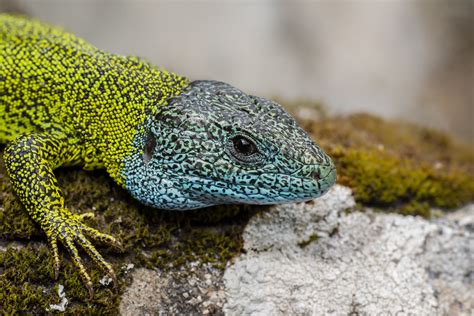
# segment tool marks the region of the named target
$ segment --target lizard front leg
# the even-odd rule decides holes
[[[91,258],[116,282],[115,274],[112,268],[90,242],[87,237],[120,247],[118,241],[113,237],[102,233],[83,224],[80,216],[72,213],[64,206],[64,200],[54,175],[53,170],[59,166],[81,164],[81,147],[69,138],[63,135],[52,135],[41,133],[23,135],[11,143],[5,150],[4,157],[6,168],[14,190],[30,215],[40,226],[47,236],[51,247],[56,278],[59,270],[59,258],[57,241],[59,240],[69,252],[73,262],[78,269],[91,297],[93,293],[92,282],[83,264],[77,249],[76,244],[82,247]]]

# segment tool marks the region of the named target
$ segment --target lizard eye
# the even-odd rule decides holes
[[[264,155],[260,152],[256,142],[249,137],[239,134],[232,137],[228,140],[227,150],[233,158],[239,162],[246,164],[250,164],[261,163],[264,157]]]
[[[233,146],[234,149],[237,154],[246,156],[250,156],[256,153],[257,153],[257,147],[255,143],[251,140],[248,138],[241,135],[237,135],[231,139]]]

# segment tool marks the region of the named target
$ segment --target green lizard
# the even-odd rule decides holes
[[[56,167],[77,165],[87,169],[104,168],[117,184],[129,191],[139,201],[158,208],[184,210],[229,203],[270,204],[310,200],[320,196],[334,184],[336,175],[333,162],[279,105],[272,101],[246,94],[225,83],[214,81],[193,81],[158,68],[136,57],[124,57],[101,51],[81,39],[58,28],[33,20],[0,14],[0,142],[8,144],[4,152],[4,162],[14,190],[31,217],[38,223],[47,236],[51,248],[56,278],[59,270],[58,240],[66,247],[92,297],[92,282],[76,249],[79,245],[116,282],[114,271],[88,239],[92,239],[119,246],[115,238],[85,225],[78,216],[68,210],[53,172]]]

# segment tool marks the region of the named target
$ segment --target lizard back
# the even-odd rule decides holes
[[[11,141],[23,134],[31,132],[61,133],[78,142],[84,143],[85,156],[93,157],[93,161],[85,161],[88,166],[106,166],[109,172],[117,180],[123,156],[129,151],[133,137],[146,116],[152,113],[170,97],[180,92],[183,87],[187,85],[187,79],[157,68],[139,58],[115,55],[100,50],[83,40],[58,28],[34,20],[0,14],[0,143]]]
[[[71,80],[78,71],[78,67],[97,53],[97,49],[78,38],[59,29],[47,26],[39,22],[5,15],[0,15],[0,142],[6,142],[16,139],[19,135],[29,132],[47,131],[56,130],[68,133],[72,130],[67,108],[78,99],[78,90],[76,84],[72,84]]]

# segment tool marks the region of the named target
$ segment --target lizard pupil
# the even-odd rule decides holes
[[[247,156],[251,156],[257,152],[257,147],[254,142],[247,138],[239,135],[233,138],[232,141],[235,151],[240,154]]]

